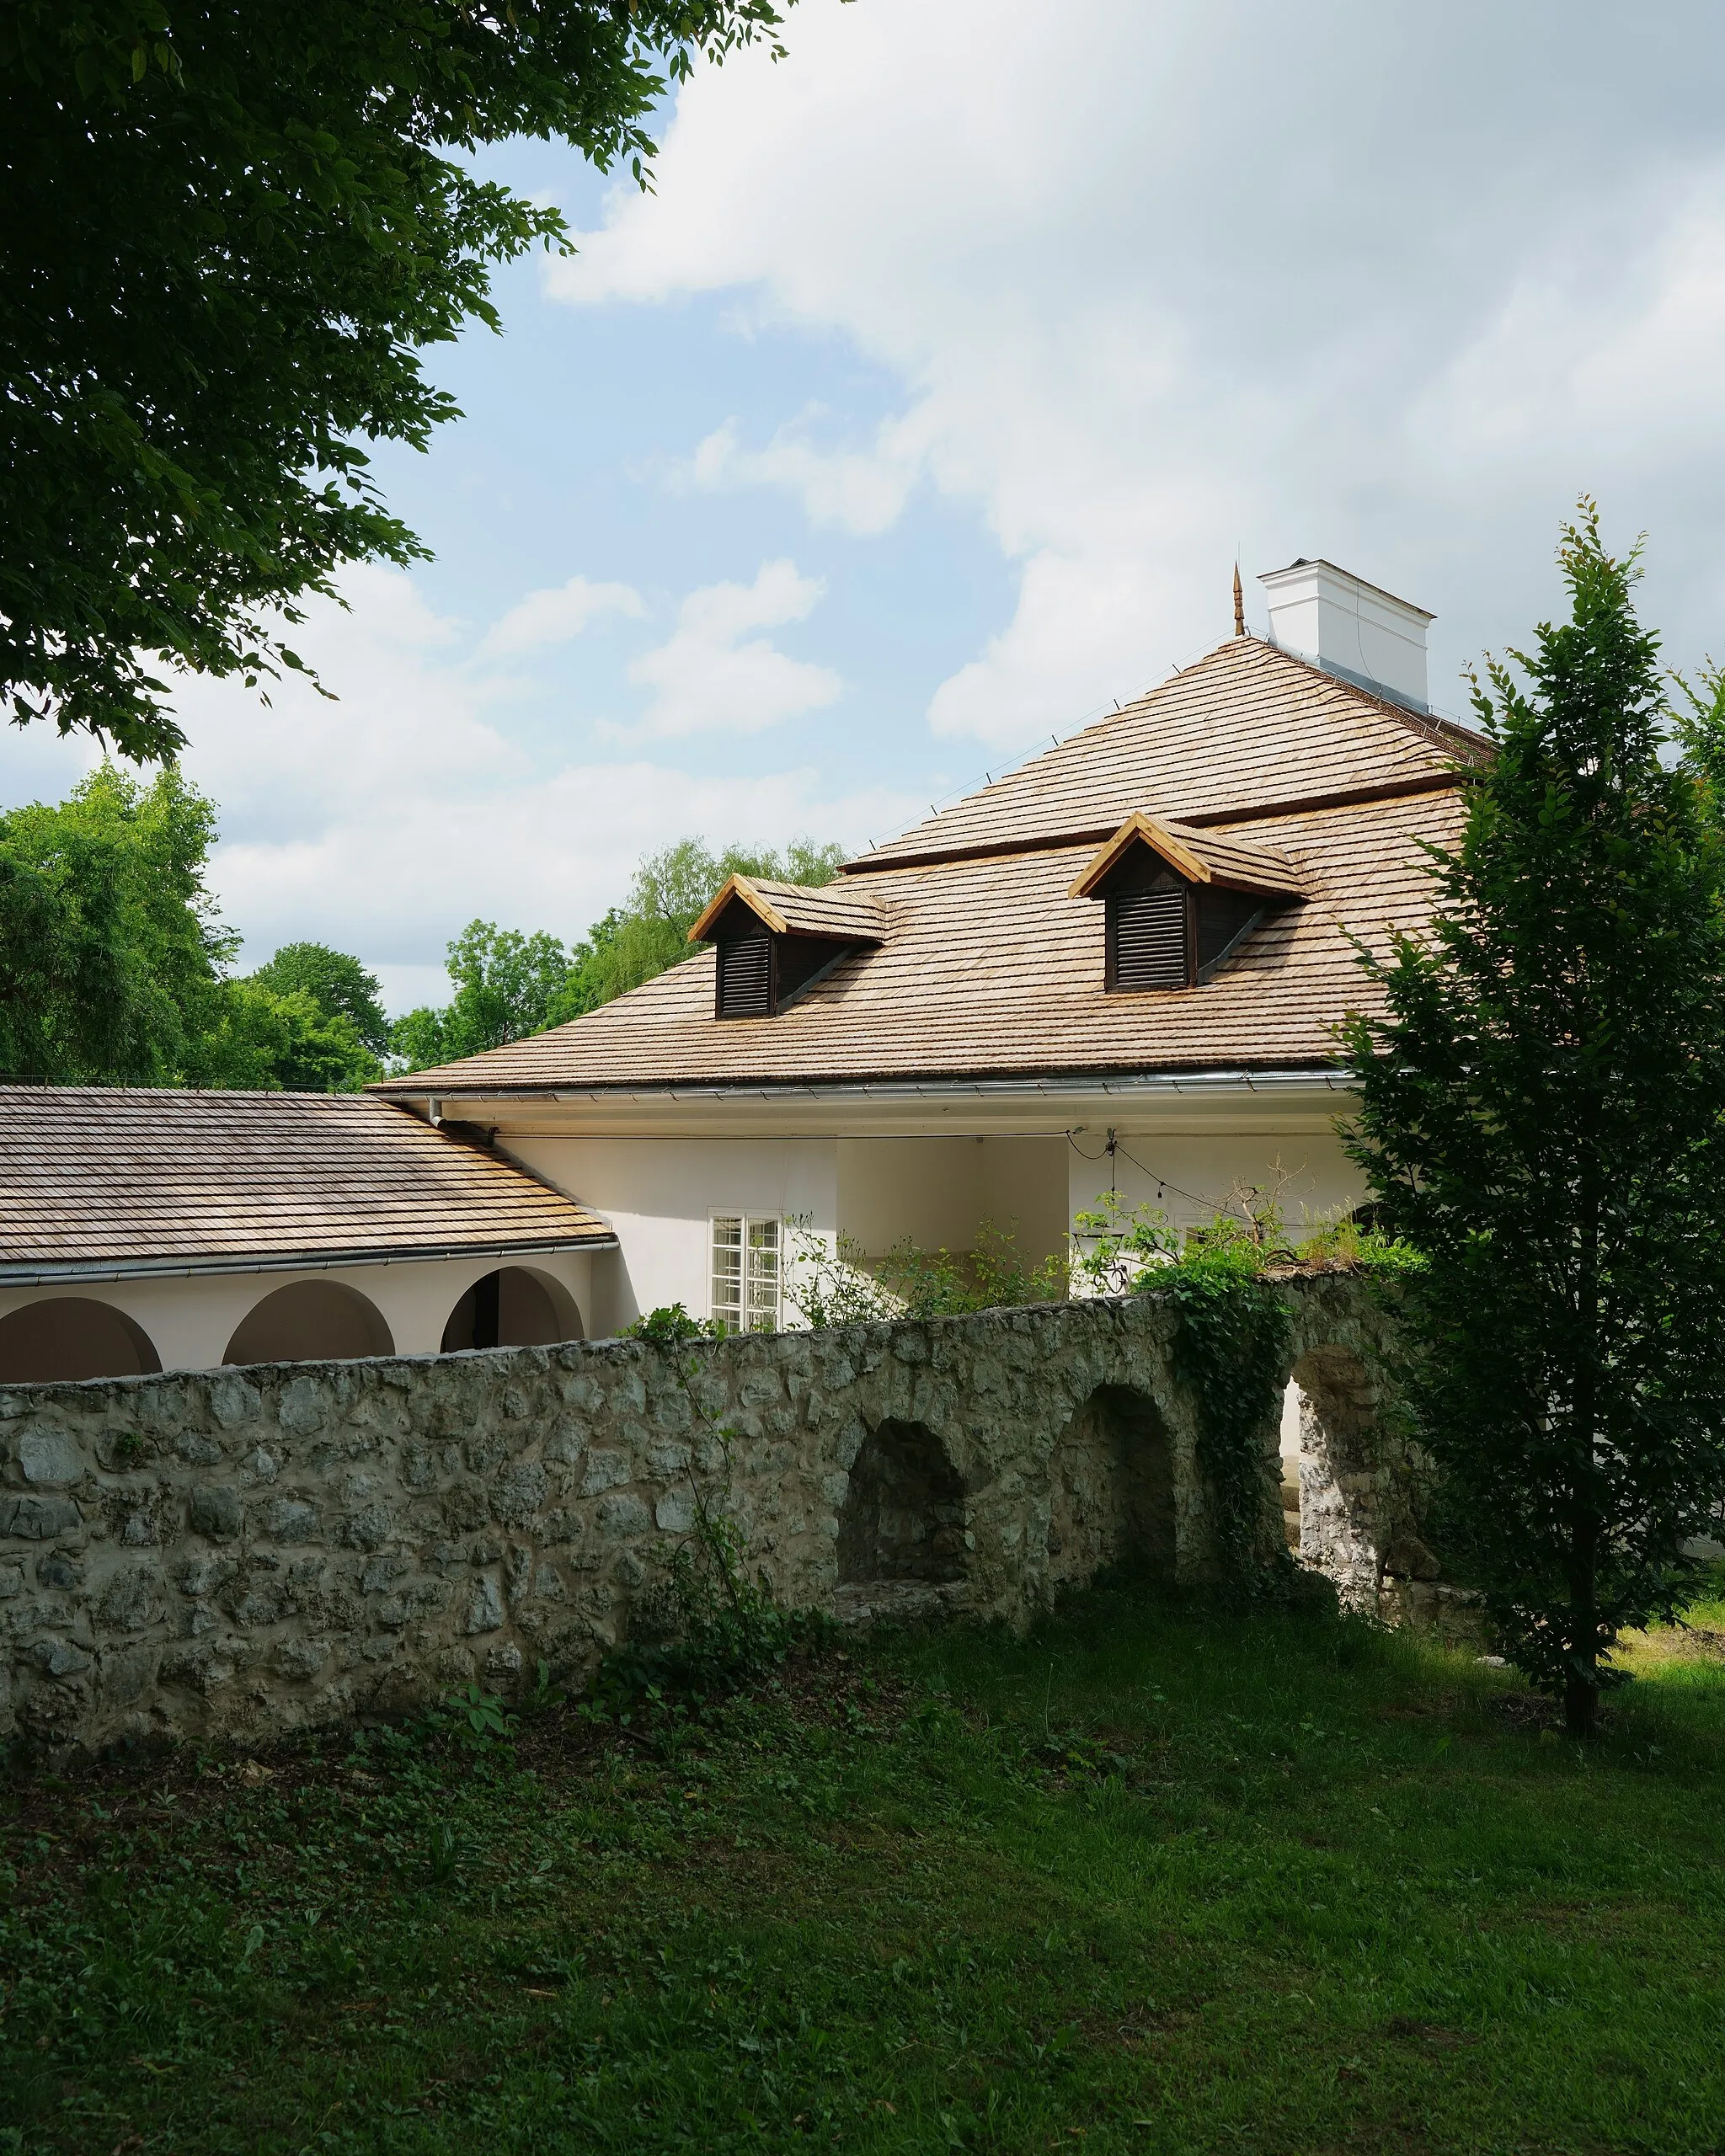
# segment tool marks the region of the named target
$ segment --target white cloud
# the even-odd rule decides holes
[[[702,440],[677,478],[707,492],[756,485],[780,488],[798,496],[811,524],[864,536],[878,536],[895,524],[927,460],[926,429],[919,414],[881,421],[870,449],[864,451],[823,451],[809,439],[809,424],[816,414],[808,414],[777,430],[763,449],[750,451],[742,446],[737,422],[732,418]]]
[[[1701,476],[1725,442],[1725,148],[1718,123],[1725,56],[1701,0],[1637,16],[1633,37],[1608,8],[1319,0],[1300,12],[1168,0],[1089,0],[1062,10],[1024,0],[871,0],[868,8],[804,7],[790,18],[785,62],[744,55],[683,89],[649,196],[617,189],[598,229],[547,273],[553,292],[590,305],[723,291],[752,323],[836,337],[903,387],[870,446],[824,450],[804,418],[751,448],[733,422],[702,440],[688,473],[697,485],[788,488],[814,522],[862,535],[889,530],[921,477],[975,509],[1021,574],[1014,618],[932,696],[933,727],[1008,748],[1152,678],[1228,632],[1228,579],[1304,553],[1323,552],[1434,609],[1434,691],[1453,705],[1457,669],[1484,641],[1505,641],[1550,606],[1555,525],[1583,486],[1601,494],[1616,531],[1651,527],[1657,563],[1691,553],[1696,606],[1717,590],[1725,549]]]
[[[745,776],[710,777],[638,755],[537,763],[507,735],[512,685],[465,661],[459,627],[430,608],[410,578],[393,569],[365,568],[344,579],[352,611],[315,601],[295,642],[340,701],[329,703],[294,676],[276,688],[270,711],[234,685],[192,680],[175,701],[193,743],[186,768],[221,805],[223,837],[213,860],[213,882],[227,920],[247,935],[246,963],[257,963],[283,941],[309,937],[353,951],[382,973],[393,1004],[421,999],[439,978],[433,963],[448,939],[475,915],[574,937],[620,897],[640,856],[686,834],[776,845],[804,831],[857,846],[905,823],[923,804],[885,785],[834,796],[807,766]],[[785,564],[768,564],[752,586],[718,585],[690,595],[678,634],[720,653],[751,627],[799,618],[820,589]]]
[[[561,586],[531,591],[490,628],[479,645],[483,656],[513,655],[565,643],[580,635],[591,622],[612,613],[638,618],[647,611],[639,593],[625,583],[593,582],[577,574]]]
[[[631,663],[629,678],[654,691],[638,730],[651,737],[670,738],[726,731],[751,734],[836,702],[843,683],[832,669],[788,657],[763,637],[740,642],[750,630],[779,626],[804,619],[823,594],[822,582],[801,576],[788,559],[764,563],[750,586],[724,581],[696,590],[681,603],[675,632],[667,643]]]

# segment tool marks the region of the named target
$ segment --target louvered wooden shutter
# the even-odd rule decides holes
[[[771,974],[772,946],[768,935],[726,941],[718,945],[718,1011],[722,1018],[771,1015]]]
[[[1188,902],[1184,888],[1167,888],[1116,893],[1107,897],[1108,986],[1122,990],[1181,988],[1188,985]]]

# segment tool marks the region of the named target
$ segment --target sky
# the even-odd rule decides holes
[[[665,111],[653,192],[604,179],[564,148],[517,143],[487,155],[485,170],[567,213],[577,251],[514,264],[497,280],[505,334],[478,330],[427,359],[465,412],[423,455],[386,449],[376,461],[387,497],[435,552],[411,574],[361,567],[295,639],[337,702],[289,680],[265,709],[238,685],[191,681],[176,696],[191,775],[222,807],[213,883],[250,964],[302,937],[352,950],[381,974],[393,1009],[441,995],[443,946],[473,917],[573,938],[623,895],[640,855],[688,834],[767,844],[804,834],[859,848],[1167,675],[1227,636],[1236,558],[1254,627],[1266,621],[1257,574],[1318,554],[1429,610],[1433,702],[1462,711],[1466,669],[1560,609],[1554,544],[1583,489],[1619,547],[1648,534],[1642,610],[1679,668],[1725,648],[1725,28],[1705,4],[1370,0],[798,0],[779,63],[756,54],[702,68]],[[28,730],[0,744],[0,800],[56,798],[89,753]]]

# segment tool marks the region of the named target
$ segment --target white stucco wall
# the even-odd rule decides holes
[[[1062,1135],[846,1138],[838,1142],[838,1224],[872,1257],[907,1236],[921,1249],[971,1250],[984,1219],[1002,1231],[1016,1227],[1017,1247],[1033,1262],[1063,1248],[1067,1223],[1067,1143]]]
[[[830,1137],[801,1139],[590,1138],[507,1134],[504,1142],[515,1158],[602,1214],[619,1237],[621,1250],[595,1260],[590,1337],[607,1336],[645,1311],[680,1302],[695,1316],[710,1315],[710,1221],[715,1214],[734,1213],[804,1219],[812,1230],[830,1238],[838,1226],[837,1141]]]
[[[292,1283],[315,1280],[342,1283],[369,1300],[384,1321],[394,1353],[435,1353],[455,1303],[475,1281],[503,1265],[515,1263],[551,1276],[574,1301],[585,1333],[592,1335],[594,1256],[577,1251],[510,1260],[490,1257],[302,1271],[77,1283],[0,1289],[0,1319],[30,1305],[67,1296],[86,1297],[122,1310],[147,1332],[164,1369],[209,1368],[220,1364],[239,1324],[266,1296]],[[599,1253],[601,1266],[611,1254]]]

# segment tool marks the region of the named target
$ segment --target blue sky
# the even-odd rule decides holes
[[[300,935],[333,941],[377,968],[394,1008],[439,991],[443,943],[474,915],[572,937],[622,894],[641,852],[690,832],[765,841],[804,832],[859,846],[1221,639],[1236,552],[1260,622],[1254,573],[1317,552],[1431,609],[1434,700],[1460,709],[1465,664],[1519,637],[1558,602],[1551,557],[1559,520],[1584,487],[1599,494],[1614,539],[1651,535],[1644,606],[1680,664],[1725,648],[1725,536],[1717,511],[1725,437],[1725,54],[1715,10],[1679,0],[1632,14],[1598,0],[1498,5],[1138,0],[800,0],[784,61],[702,69],[668,112],[654,195],[609,186],[562,149],[511,145],[489,168],[564,209],[583,238],[573,260],[515,264],[497,282],[505,328],[429,356],[467,413],[422,456],[387,451],[377,463],[389,499],[436,551],[410,578],[373,568],[348,579],[349,614],[320,607],[300,640],[340,702],[286,685],[267,713],[237,686],[192,682],[179,697],[194,775],[222,805],[216,885],[252,960]],[[61,792],[87,760],[75,747],[13,734],[0,775],[6,800]]]

